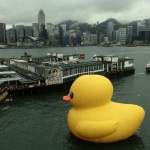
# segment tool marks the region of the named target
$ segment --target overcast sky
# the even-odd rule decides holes
[[[150,18],[150,0],[0,0],[0,22],[5,23],[6,23],[6,29],[10,28],[12,24],[19,25],[32,25],[32,23],[34,23],[38,22],[38,13],[40,9],[44,10],[46,23],[51,23],[56,24],[62,21],[69,20],[67,19],[74,20],[75,20],[79,22],[86,22],[90,24],[96,23],[98,20],[100,24],[101,23],[109,18],[113,18],[119,21],[120,22],[124,22],[138,20],[142,20],[146,18]]]

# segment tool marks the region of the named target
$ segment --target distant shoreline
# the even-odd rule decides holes
[[[35,49],[40,48],[38,49],[43,48],[56,48],[60,47],[58,48],[63,47],[68,47],[68,46],[52,46],[48,47],[44,46],[42,47],[6,47],[4,48],[0,47],[0,49]],[[120,45],[112,45],[114,44],[110,45],[109,47],[113,47],[118,46],[116,47],[120,46],[127,47],[131,47],[144,46],[149,47],[150,45],[138,45],[134,46]],[[106,46],[98,45],[85,45],[83,46],[73,46],[74,47],[86,47],[95,46],[100,47],[104,47]],[[70,45],[69,48],[70,47],[71,47]]]

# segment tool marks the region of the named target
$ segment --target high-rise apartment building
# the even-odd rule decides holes
[[[61,22],[60,25],[60,43],[61,45],[65,45],[66,44],[62,41],[64,41],[64,37],[65,33],[63,32],[66,32],[66,28],[67,26],[66,22]]]
[[[132,26],[127,26],[127,43],[131,43],[132,33]]]
[[[88,33],[84,32],[83,35],[83,41],[84,45],[90,45],[91,41],[91,38],[90,33]]]
[[[104,33],[100,32],[99,37],[99,43],[100,45],[103,41],[104,43]]]
[[[145,22],[146,21],[138,21],[137,24],[137,35],[139,40],[147,42],[150,42],[150,27],[148,22],[147,22],[149,20],[145,19],[148,20]]]
[[[96,45],[97,43],[98,37],[97,39],[97,34],[93,34],[84,32],[83,35],[83,41],[84,45]]]
[[[126,42],[126,28],[119,28],[119,39],[118,39],[121,44],[127,43]]]
[[[80,45],[81,43],[81,33],[80,28],[81,27],[77,26],[74,28],[74,32],[76,33],[77,43],[77,45]]]
[[[107,28],[107,33],[108,39],[111,43],[112,41],[112,33],[114,30],[114,24],[111,20],[109,23],[108,21]]]
[[[51,23],[47,23],[46,25],[48,38],[52,38],[50,39],[54,38],[54,33],[55,25],[54,25]]]
[[[32,33],[33,37],[39,37],[39,36],[38,23],[32,23]]]
[[[5,23],[0,23],[0,44],[5,45],[7,44],[6,39],[6,27]]]
[[[45,15],[42,9],[41,9],[38,14],[38,19],[39,33],[39,37],[41,38],[46,36],[45,33]]]
[[[16,40],[17,39],[16,36],[16,29],[15,28],[11,28],[6,31],[7,39],[7,44],[10,46],[16,46],[17,45]]]
[[[119,30],[116,30],[116,43],[119,43]]]
[[[60,45],[60,27],[58,26],[56,26],[54,30],[54,36],[57,42],[56,45]]]
[[[17,25],[16,28],[17,42],[21,42],[23,37],[25,36],[25,32],[24,25]]]
[[[63,44],[65,45],[69,45],[69,31],[65,31],[64,33],[63,31]]]
[[[67,24],[65,23],[67,22],[62,22],[61,21],[60,26],[63,32],[66,31]]]
[[[116,33],[115,29],[112,33],[112,42],[115,43],[116,43]]]
[[[97,34],[91,34],[91,45],[96,45],[97,43]]]
[[[33,30],[32,26],[24,26],[25,32],[25,36],[32,36],[32,28]]]
[[[15,25],[13,24],[12,23],[12,28],[15,29]]]

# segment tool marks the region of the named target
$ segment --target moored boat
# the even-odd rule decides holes
[[[30,57],[32,56],[26,53],[28,52],[23,53],[25,54],[21,54],[21,57]]]
[[[7,45],[0,45],[0,49],[6,49],[7,47]]]
[[[79,54],[78,57],[80,59],[85,58],[85,53],[83,54]]]
[[[146,64],[146,71],[149,72],[150,72],[150,62]]]
[[[0,104],[4,102],[6,99],[8,95],[8,92],[6,91],[2,92],[0,92]]]
[[[125,46],[130,47],[136,47],[136,44],[128,44]]]

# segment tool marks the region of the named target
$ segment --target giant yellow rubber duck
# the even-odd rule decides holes
[[[68,95],[63,97],[64,100],[70,102],[74,106],[69,111],[67,120],[70,131],[77,137],[84,140],[92,142],[105,143],[115,142],[126,139],[135,133],[138,129],[143,121],[145,114],[145,112],[143,108],[137,105],[133,104],[127,104],[119,103],[111,101],[113,93],[113,86],[109,79],[103,76],[99,75],[83,75],[75,80],[71,87]]]

